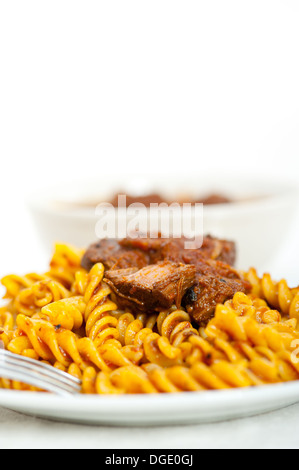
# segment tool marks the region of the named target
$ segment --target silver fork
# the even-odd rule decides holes
[[[79,379],[51,366],[27,357],[17,355],[1,348],[1,341],[0,344],[0,377],[21,382],[26,384],[31,385],[46,391],[61,395],[67,395],[80,393],[81,388],[81,382]]]

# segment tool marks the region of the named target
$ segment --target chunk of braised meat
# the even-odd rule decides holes
[[[221,304],[228,300],[232,299],[237,292],[248,293],[251,287],[248,282],[241,278],[240,274],[232,268],[224,263],[209,260],[206,262],[202,262],[201,267],[197,266],[196,283],[186,294],[183,300],[183,304],[188,312],[198,324],[205,324],[213,317],[217,303]]]
[[[149,313],[158,310],[168,309],[174,305],[178,308],[181,306],[181,301],[185,294],[195,283],[196,270],[195,266],[169,262],[169,261],[148,266],[140,270],[133,268],[107,271],[105,275],[105,281],[112,289],[120,306],[130,307],[133,310],[143,311]]]
[[[215,260],[210,259],[206,259],[202,257],[198,256],[196,257],[192,256],[191,259],[194,259],[196,267],[197,274],[202,275],[208,276],[210,275],[221,278],[236,279],[241,279],[240,274],[235,268],[223,262]],[[190,263],[185,263],[188,264]]]
[[[149,254],[153,254],[160,250],[162,245],[169,239],[164,239],[159,237],[155,238],[152,238],[144,236],[139,236],[136,238],[125,238],[119,241],[119,245],[127,249],[138,249]]]
[[[204,238],[202,247],[196,250],[185,249],[185,243],[188,239],[182,238],[183,239],[141,238],[134,239],[128,238],[121,241],[110,239],[104,239],[90,246],[86,252],[82,260],[82,266],[89,271],[93,265],[99,262],[103,263],[106,269],[111,269],[115,268],[124,269],[132,267],[140,268],[166,260],[187,264],[197,264],[197,260],[203,258],[218,260],[234,266],[236,255],[235,243],[223,240],[218,240],[208,236]]]
[[[129,194],[126,194],[126,207],[128,207],[132,204],[137,203],[145,205],[146,207],[150,207],[151,204],[159,204],[163,203],[170,204],[175,203],[181,205],[185,203],[193,204],[197,203],[209,205],[218,204],[225,204],[233,202],[232,200],[225,196],[217,193],[209,195],[200,199],[196,200],[192,198],[178,198],[175,200],[171,200],[163,197],[157,193],[150,193],[146,195],[133,196]],[[121,192],[113,197],[110,202],[114,207],[118,207],[119,201],[119,196],[124,196],[126,192]]]
[[[130,205],[138,203],[138,204],[142,204],[146,207],[150,207],[151,204],[160,204],[165,202],[165,200],[158,194],[150,194],[142,196],[134,196],[127,194],[126,197],[126,207],[129,207]],[[119,201],[119,197],[125,195],[124,193],[121,193],[114,196],[110,203],[115,207],[118,207]]]
[[[121,241],[104,239],[91,246],[87,251],[82,261],[82,266],[88,270],[96,263],[102,262],[106,269],[106,279],[112,288],[117,298],[117,302],[120,308],[130,308],[136,312],[150,313],[154,310],[162,310],[170,307],[174,304],[179,305],[182,298],[182,304],[198,324],[205,323],[213,316],[217,303],[222,303],[233,297],[236,292],[246,292],[250,291],[250,286],[231,265],[235,263],[235,244],[228,241],[205,237],[202,248],[195,250],[185,249],[185,239],[140,238],[135,239],[127,238]]]
[[[210,236],[204,237],[203,245],[201,250],[207,258],[223,262],[231,266],[234,266],[236,261],[236,246],[235,242],[214,238]],[[196,250],[186,250],[191,251],[196,252]]]
[[[195,249],[185,249],[185,243],[189,240],[185,238],[178,238],[180,239],[170,238],[166,239],[160,238],[126,238],[118,243],[123,247],[129,249],[137,249],[148,254],[150,257],[152,264],[167,259],[175,262],[192,263],[192,257],[195,261],[197,257],[203,257],[224,262],[230,265],[234,265],[236,260],[236,247],[234,242],[214,238],[209,236],[203,238],[203,244],[201,248]]]
[[[222,204],[226,204],[234,202],[233,201],[227,197],[219,194],[212,194],[207,197],[203,199],[196,201],[196,203],[200,203],[208,205]]]
[[[137,249],[133,249],[129,250],[120,246],[118,240],[112,239],[103,239],[98,242],[91,245],[85,253],[81,262],[82,267],[89,271],[96,264],[100,262],[104,265],[107,270],[114,269],[124,269],[130,267],[142,268],[150,264],[150,257],[144,252]]]

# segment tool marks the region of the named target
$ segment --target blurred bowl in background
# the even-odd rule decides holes
[[[259,269],[275,258],[281,250],[292,226],[298,199],[297,187],[288,182],[268,180],[260,178],[232,177],[201,174],[186,179],[172,176],[173,175],[148,178],[142,176],[103,178],[99,181],[92,180],[75,182],[49,188],[32,195],[29,201],[29,207],[41,241],[46,251],[50,254],[56,241],[70,243],[84,248],[97,239],[95,229],[98,218],[94,210],[99,203],[111,201],[116,194],[123,193],[134,195],[158,194],[167,200],[190,199],[198,201],[214,194],[223,196],[232,202],[226,203],[204,205],[204,233],[217,237],[235,241],[238,249],[237,268],[244,269],[254,266]]]

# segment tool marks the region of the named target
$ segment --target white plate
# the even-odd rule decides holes
[[[94,396],[80,395],[68,398],[62,398],[55,395],[29,392],[9,391],[4,390],[0,391],[0,406],[19,412],[31,415],[55,420],[82,423],[131,426],[136,425],[142,426],[151,425],[185,424],[220,421],[230,419],[247,417],[280,409],[299,402],[299,381],[291,383],[245,389],[175,394],[171,395],[140,395],[118,396]]]

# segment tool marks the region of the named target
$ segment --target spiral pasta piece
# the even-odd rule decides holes
[[[119,340],[123,347],[122,350],[134,365],[143,362],[151,362],[165,367],[169,367],[175,364],[182,364],[186,356],[190,350],[190,346],[187,341],[188,337],[192,335],[198,335],[198,333],[192,326],[190,322],[190,316],[185,312],[173,309],[167,312],[162,312],[155,320],[160,333],[155,332],[151,329],[146,327],[140,317],[135,318],[132,314],[126,313],[119,317],[116,327],[119,334]]]
[[[24,276],[14,275],[8,275],[1,279],[1,284],[5,287],[6,291],[5,296],[4,294],[4,299],[15,299],[18,294],[24,289],[31,287],[34,283],[42,281],[48,279],[48,276],[31,273],[33,274],[28,274]]]
[[[3,345],[6,349],[12,337],[15,324],[15,322],[13,314],[5,307],[1,308],[0,309],[0,347]]]
[[[254,382],[239,364],[231,364],[224,361],[217,363],[211,367],[201,364],[196,364],[190,368],[182,366],[176,366],[165,368],[158,366],[146,365],[142,368],[134,366],[129,366],[120,368],[110,374],[100,373],[95,377],[95,393],[102,394],[140,394],[192,392],[198,392],[206,390],[221,390],[231,388],[246,387],[251,386]]]
[[[169,312],[163,312],[158,316],[157,321],[157,325],[159,333],[164,337],[168,338],[169,342],[175,347],[177,347],[187,340],[189,336],[198,335],[198,331],[192,326],[191,319],[190,315],[186,311],[173,309]]]
[[[100,263],[94,266],[89,273],[79,272],[76,276],[75,282],[73,286],[73,291],[83,296],[86,307],[84,314],[85,330],[86,335],[93,343],[102,358],[114,368],[139,363],[143,356],[143,350],[137,347],[130,347],[122,337],[123,331],[123,322],[124,314],[117,310],[117,305],[109,299],[111,292],[110,287],[103,283],[104,273],[104,266]]]
[[[0,378],[0,389],[13,390],[21,391],[40,392],[44,390],[39,389],[39,388],[22,383],[22,382],[10,380],[11,379]]]
[[[294,328],[294,324],[292,320],[288,321],[274,321],[271,323],[260,323],[254,319],[251,315],[239,316],[229,303],[225,305],[218,305],[216,311],[215,317],[209,324],[205,331],[205,341],[214,347],[209,352],[209,359],[215,362],[216,355],[223,354],[225,359],[234,364],[241,364],[245,372],[248,370],[254,375],[265,383],[274,383],[283,381],[294,380],[294,376],[298,378],[299,368],[297,364],[292,360],[293,342],[299,339],[299,334]],[[190,341],[193,342],[197,339],[191,338]],[[255,385],[260,384],[257,379]]]
[[[149,329],[154,330],[156,326],[158,315],[159,314],[154,314],[148,315],[143,313],[141,314],[137,314],[136,316],[136,320],[140,320],[142,323],[144,327]]]
[[[103,385],[104,378],[105,378],[106,388],[109,383],[119,392],[116,393],[137,394],[151,394],[158,393],[158,391],[154,385],[150,381],[146,372],[142,368],[135,366],[129,366],[125,367],[122,367],[112,372],[108,378],[107,376],[104,377],[102,373],[99,377],[98,376],[96,389],[98,393],[102,389]],[[111,391],[113,392],[113,388]]]
[[[93,364],[100,370],[108,371],[111,370],[99,354],[92,341],[88,338],[80,338],[72,331],[56,327],[47,321],[39,319],[33,319],[22,315],[18,315],[17,320],[17,324],[18,328],[21,333],[20,337],[26,335],[28,343],[24,346],[31,345],[39,360],[47,361],[52,364],[59,363],[65,367],[69,367],[73,362],[83,371],[89,364]],[[16,348],[18,336],[8,347],[10,351],[14,345],[14,353],[22,354],[23,350],[17,351]]]
[[[22,290],[18,293],[13,302],[13,307],[16,313],[20,313],[29,316],[31,316],[39,312],[44,307],[60,300],[69,298],[72,294],[60,283],[51,279],[45,279],[33,284],[29,287]]]
[[[98,348],[109,340],[118,340],[119,336],[117,329],[116,331],[117,320],[112,313],[117,309],[117,305],[110,300],[111,289],[103,283],[104,271],[104,266],[101,264],[96,264],[88,274],[84,273],[77,274],[76,279],[77,287],[79,291],[83,296],[86,307],[84,314],[86,336],[90,338]]]
[[[61,283],[69,290],[73,284],[75,280],[75,276],[77,272],[84,271],[81,267],[81,260],[85,251],[71,245],[60,243],[56,243],[54,253],[52,258],[50,262],[50,269],[46,275],[51,278]]]
[[[252,267],[246,275],[247,280],[252,284],[252,293],[255,297],[265,299],[269,306],[280,311],[285,316],[289,315],[292,318],[299,320],[299,288],[290,288],[284,279],[278,282],[273,281],[272,277],[268,273],[264,274],[262,278],[259,278],[256,270]]]
[[[15,323],[13,314],[5,307],[1,308],[0,309],[0,328],[1,328],[7,331],[12,331],[14,328]]]
[[[79,296],[68,298],[54,302],[42,308],[41,312],[39,315],[40,318],[48,321],[55,326],[58,326],[70,330],[78,330],[82,326],[84,319],[84,314],[86,307],[83,297]]]

